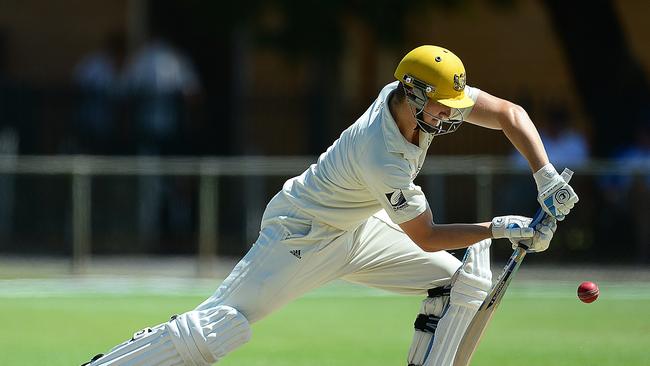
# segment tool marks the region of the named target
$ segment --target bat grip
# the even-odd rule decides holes
[[[549,215],[540,207],[535,214],[531,222],[527,227],[536,227],[544,219]],[[571,179],[574,172],[566,167],[561,174],[562,178],[568,183]],[[519,247],[527,250],[529,248],[520,242]]]

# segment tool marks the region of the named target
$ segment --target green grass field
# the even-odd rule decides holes
[[[515,284],[506,296],[475,356],[473,365],[599,365],[650,365],[650,311],[650,287],[646,284],[609,285],[601,283],[601,298],[593,304],[582,304],[575,297],[574,284]],[[229,355],[220,365],[274,366],[323,365],[406,365],[405,358],[412,335],[412,324],[419,306],[421,298],[391,295],[347,285],[338,284],[309,294],[253,326],[253,337],[250,343]],[[172,314],[191,309],[205,297],[194,293],[163,296],[156,294],[135,295],[132,291],[121,294],[62,292],[53,295],[33,296],[22,294],[13,297],[11,291],[0,291],[0,365],[76,365],[124,340],[140,328],[165,321]]]

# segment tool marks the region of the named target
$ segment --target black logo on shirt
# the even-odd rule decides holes
[[[301,251],[299,250],[293,250],[289,251],[290,253],[296,257],[296,258],[301,259]]]
[[[394,211],[396,211],[402,209],[407,206],[407,203],[402,191],[398,189],[394,191],[386,194],[387,199],[389,202]]]

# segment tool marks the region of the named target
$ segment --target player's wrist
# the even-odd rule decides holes
[[[560,175],[552,164],[548,163],[541,168],[532,175],[536,183],[537,188],[540,194],[543,188],[556,181]]]
[[[534,229],[529,227],[528,226],[532,220],[531,218],[515,215],[510,215],[506,216],[499,216],[493,218],[489,227],[492,235],[492,239],[499,239],[504,238],[521,240],[519,239],[531,238],[534,234]]]
[[[497,232],[495,232],[494,220],[498,219],[495,216],[494,218],[493,216],[492,221],[490,221],[490,226],[488,226],[488,229],[490,229],[490,238],[493,239],[500,239],[498,238],[497,237]]]
[[[501,228],[502,224],[501,221],[504,219],[501,217],[494,217],[489,224],[489,228],[491,237],[492,239],[496,239],[501,238],[500,233],[502,236],[502,232]]]

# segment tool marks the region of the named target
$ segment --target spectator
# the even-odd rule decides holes
[[[127,67],[126,76],[126,85],[130,95],[134,97],[133,110],[133,120],[136,138],[136,152],[141,155],[177,154],[180,150],[183,140],[182,135],[187,107],[200,95],[201,85],[192,64],[187,57],[160,37],[155,36],[138,51]],[[141,238],[151,245],[166,244],[160,240],[160,215],[166,205],[169,223],[172,228],[172,232],[189,231],[191,223],[191,203],[180,187],[185,187],[180,178],[171,181],[155,176],[142,176],[139,182],[139,227]]]
[[[118,137],[120,132],[119,107],[120,84],[126,55],[125,38],[122,33],[113,33],[107,37],[105,43],[101,49],[87,56],[74,68],[74,82],[80,93],[80,99],[78,115],[78,142],[80,152],[89,153],[109,154],[122,151],[123,145]]]
[[[192,64],[187,57],[164,40],[155,36],[137,52],[127,68],[126,77],[126,84],[130,93],[136,98],[134,114],[134,121],[138,139],[138,154],[153,155],[175,153],[174,140],[183,127],[182,125],[185,109],[192,101],[200,95],[201,86],[198,77]]]

